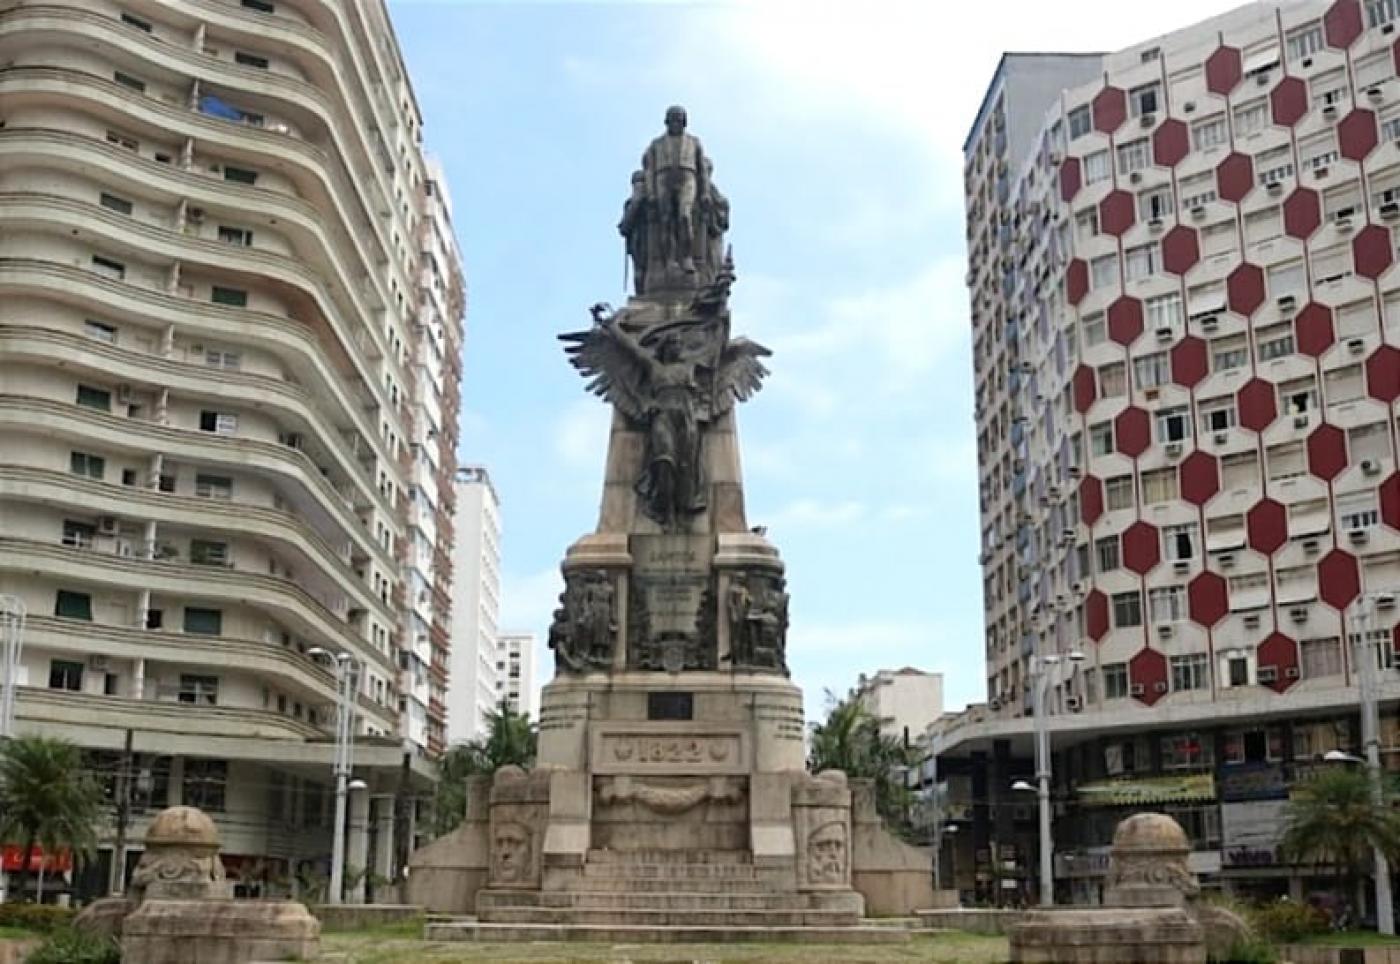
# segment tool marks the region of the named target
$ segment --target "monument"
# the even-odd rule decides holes
[[[440,911],[476,911],[483,923],[723,925],[848,928],[866,911],[853,881],[852,790],[842,773],[806,774],[801,691],[788,679],[789,598],[779,551],[746,518],[734,412],[762,387],[769,350],[733,332],[729,298],[736,272],[725,242],[730,206],[714,182],[713,165],[680,106],[665,114],[665,130],[645,149],[619,224],[636,284],[624,306],[593,305],[590,326],[561,336],[568,359],[612,413],[598,526],[567,549],[562,565],[564,586],[548,637],[557,673],[543,691],[537,766],[529,773],[506,767],[478,791],[462,829],[420,851],[410,863],[408,899]],[[905,847],[913,876],[928,880],[927,854]],[[436,925],[429,936],[451,937],[453,925]]]

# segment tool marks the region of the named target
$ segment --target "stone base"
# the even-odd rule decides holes
[[[1203,928],[1182,908],[1095,908],[1029,911],[1010,930],[1011,961],[1015,964],[1122,964],[1130,961],[1136,964],[1206,964],[1206,953]]]
[[[320,923],[298,902],[211,900],[152,900],[145,901],[125,919],[122,932],[122,964],[247,964],[254,961],[313,960],[320,956]]]
[[[73,924],[74,929],[93,936],[117,939],[121,936],[123,924],[135,907],[134,901],[126,897],[113,897],[109,896],[96,900],[81,910],[74,919]]]
[[[470,921],[429,923],[425,929],[425,939],[433,941],[517,942],[560,941],[604,942],[621,944],[644,943],[719,943],[742,942],[847,944],[906,943],[910,940],[909,931],[903,928],[872,926],[745,926],[737,924],[675,926],[659,925],[492,924]]]

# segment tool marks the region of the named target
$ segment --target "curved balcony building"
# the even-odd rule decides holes
[[[140,841],[146,815],[175,802],[202,806],[219,821],[227,861],[251,893],[329,869],[335,679],[318,653],[349,654],[358,666],[355,773],[369,788],[352,796],[350,862],[389,877],[412,829],[412,803],[444,742],[450,569],[437,545],[450,538],[464,287],[442,178],[424,163],[420,118],[383,3],[313,0],[53,0],[0,9],[0,462],[0,594],[19,596],[29,612],[18,691],[17,730],[63,736],[85,746],[116,798],[130,800],[128,825],[109,827],[98,866],[78,889],[103,893],[117,877],[116,840]]]

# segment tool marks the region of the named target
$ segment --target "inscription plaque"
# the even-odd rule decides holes
[[[693,694],[689,692],[649,692],[648,697],[647,716],[648,720],[693,720]]]
[[[668,534],[664,535],[633,535],[629,541],[633,560],[628,649],[630,666],[637,669],[677,672],[686,669],[707,669],[715,667],[714,618],[707,618],[707,607],[712,597],[711,563],[713,555],[712,540],[707,536]]]

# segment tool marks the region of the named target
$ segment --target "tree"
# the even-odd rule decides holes
[[[915,760],[914,751],[899,738],[882,733],[878,721],[863,703],[855,699],[839,700],[828,691],[828,715],[824,722],[811,724],[808,767],[813,773],[828,769],[840,769],[850,778],[868,779],[873,782],[877,810],[885,821],[902,833],[907,831],[912,797],[904,782],[904,772]]]
[[[437,835],[448,833],[461,823],[465,813],[467,801],[466,781],[469,776],[494,773],[500,766],[513,765],[528,769],[533,765],[537,746],[537,729],[527,715],[514,712],[504,700],[495,709],[487,713],[487,736],[452,745],[438,761],[439,779],[435,800],[434,829]]]
[[[1376,799],[1369,774],[1360,768],[1327,767],[1297,791],[1285,810],[1285,829],[1280,845],[1281,854],[1292,861],[1331,865],[1337,874],[1340,891],[1337,896],[1341,905],[1349,904],[1357,883],[1371,866],[1373,848],[1379,848],[1394,864],[1400,856],[1400,811],[1394,809],[1394,789],[1384,786],[1380,801]]]
[[[98,822],[103,818],[104,800],[102,789],[85,766],[79,747],[64,740],[37,736],[24,736],[0,742],[0,840],[21,841],[24,853],[17,889],[22,898],[27,889],[30,872],[28,856],[37,843],[48,856],[68,847],[76,856],[90,855],[96,848]]]

